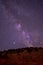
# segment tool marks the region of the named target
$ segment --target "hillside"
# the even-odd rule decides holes
[[[27,48],[15,49],[11,49],[3,51],[0,51],[0,65],[43,65],[43,48],[34,48],[30,47],[32,48]]]

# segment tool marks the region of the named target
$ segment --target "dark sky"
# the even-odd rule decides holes
[[[43,0],[0,0],[0,50],[10,49],[11,47],[11,49],[15,48],[28,47],[32,47],[30,46],[34,47],[36,46],[37,47],[43,47]]]

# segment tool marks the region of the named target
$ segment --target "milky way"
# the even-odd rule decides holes
[[[29,33],[24,31],[23,29],[22,31],[22,27],[20,23],[19,24],[15,24],[17,25],[15,26],[20,36],[20,39],[18,40],[22,40],[22,44],[23,43],[28,47],[34,46],[32,45],[32,41],[31,38],[29,34]]]
[[[34,1],[30,0],[0,0],[0,50],[8,49],[12,48],[10,49],[14,48],[12,49],[16,48],[27,47],[32,47],[30,46],[35,47],[43,47],[43,0],[32,0]]]

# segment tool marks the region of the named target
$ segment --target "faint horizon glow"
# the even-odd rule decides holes
[[[33,45],[28,41],[26,41],[25,44],[27,47],[33,47]]]

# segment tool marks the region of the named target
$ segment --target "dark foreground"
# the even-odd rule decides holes
[[[43,65],[43,48],[31,48],[33,47],[29,48],[16,49],[11,50],[11,49],[7,51],[6,51],[1,52],[0,50],[0,65]]]

